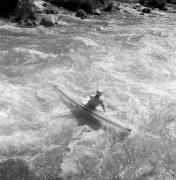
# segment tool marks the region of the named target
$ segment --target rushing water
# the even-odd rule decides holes
[[[52,28],[39,27],[35,28],[21,28],[14,25],[5,25],[1,21],[0,32],[0,150],[1,161],[12,157],[24,159],[35,173],[42,177],[49,175],[55,177],[59,176],[68,179],[119,180],[157,180],[176,179],[176,177],[176,102],[176,23],[174,15],[163,12],[159,15],[141,16],[122,13],[113,13],[101,17],[84,20],[80,20],[71,16],[64,15],[58,25]],[[113,128],[94,130],[86,124],[79,127],[77,119],[73,116],[68,107],[63,104],[52,84],[62,84],[76,98],[83,98],[91,94],[99,87],[104,90],[104,96],[107,113],[109,113],[119,121],[129,125],[133,130],[131,134],[126,134]]]

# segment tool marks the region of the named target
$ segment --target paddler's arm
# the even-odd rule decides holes
[[[101,106],[104,112],[105,112],[105,106],[102,100]]]

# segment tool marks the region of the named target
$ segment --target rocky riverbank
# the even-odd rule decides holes
[[[122,1],[101,0],[91,1],[93,0],[85,1],[76,1],[54,0],[50,0],[42,1],[44,0],[24,1],[20,1],[14,0],[11,4],[11,6],[4,6],[4,8],[0,8],[0,15],[7,18],[11,21],[16,23],[22,26],[35,26],[37,25],[52,26],[58,23],[58,19],[63,15],[60,13],[63,8],[67,9],[72,13],[77,17],[83,19],[89,18],[89,17],[102,15],[113,12],[120,12],[133,14],[138,15],[142,15],[147,14],[158,11],[162,11],[175,12],[175,8],[174,5],[166,4],[165,0],[160,1],[156,0],[143,0],[135,1],[137,0],[130,1],[120,0]],[[175,1],[169,1],[173,3]]]

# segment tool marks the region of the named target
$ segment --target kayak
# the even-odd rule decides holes
[[[98,129],[101,125],[101,123],[103,123],[107,125],[110,125],[114,127],[117,127],[126,131],[130,132],[133,130],[130,128],[125,124],[121,122],[120,122],[112,117],[108,116],[106,118],[106,113],[104,113],[94,110],[87,108],[79,99],[75,99],[75,98],[71,96],[72,95],[65,90],[66,89],[62,90],[61,90],[61,86],[59,89],[57,85],[53,85],[56,90],[58,93],[62,101],[69,107],[73,114],[77,119],[81,121],[82,125],[85,120],[87,121],[84,123],[88,123],[90,125],[93,125],[93,127]],[[63,86],[62,88],[63,89]],[[82,119],[83,118],[85,119]],[[92,124],[91,123],[92,121]]]

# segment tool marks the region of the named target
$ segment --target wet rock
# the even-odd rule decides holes
[[[44,3],[43,5],[44,9],[43,7],[43,12],[47,14],[58,14],[59,12],[58,8],[53,5],[52,5],[49,3]]]
[[[146,7],[147,8],[143,8],[142,11],[144,13],[151,13],[151,9]]]
[[[101,15],[101,11],[99,9],[95,9],[94,11],[94,15]]]
[[[78,17],[83,18],[81,19],[87,18],[87,14],[84,10],[80,9],[76,12],[75,16]]]
[[[97,27],[96,30],[99,31],[103,31],[105,29],[101,26],[99,27]]]
[[[142,11],[142,7],[143,8],[138,2],[137,4],[133,6],[133,9],[136,9],[138,11]]]
[[[124,9],[121,11],[125,14],[131,14],[133,13],[129,10],[131,9]]]
[[[40,18],[41,18],[40,23],[40,25],[47,26],[52,26],[56,24],[56,21],[54,16],[52,15],[47,15],[43,14]]]

